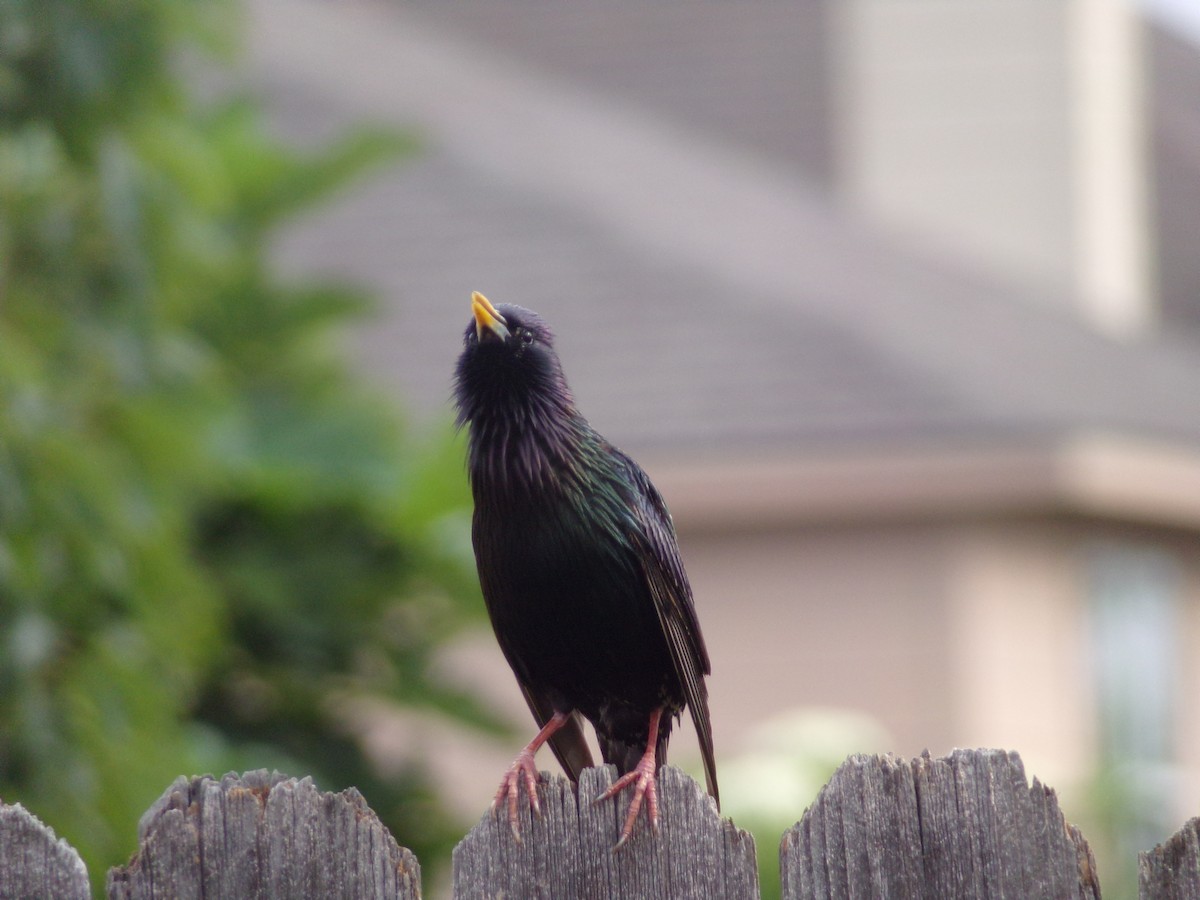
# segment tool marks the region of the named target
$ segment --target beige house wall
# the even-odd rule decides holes
[[[1144,28],[1136,8],[1123,0],[851,0],[836,5],[837,158],[841,189],[853,205],[886,224],[1061,298],[1074,298],[1088,321],[1108,331],[1125,335],[1145,328],[1155,320],[1151,259],[1149,169],[1146,156]]]
[[[681,522],[681,546],[715,670],[709,684],[719,753],[749,749],[740,738],[755,724],[794,707],[847,708],[867,713],[879,720],[894,739],[890,746],[857,748],[863,751],[893,751],[913,756],[928,746],[934,753],[950,749],[951,737],[946,711],[953,697],[951,673],[945,651],[951,624],[945,603],[949,554],[945,529],[935,527],[853,526],[736,533],[718,532],[693,533]]]
[[[1032,774],[1067,791],[1082,789],[1097,763],[1095,676],[1089,650],[1089,561],[1098,546],[1152,547],[1167,552],[1180,571],[1178,658],[1180,666],[1175,741],[1181,787],[1191,800],[1200,790],[1200,665],[1200,546],[1189,533],[1081,518],[1007,517],[937,522],[899,521],[870,525],[810,526],[759,532],[692,531],[681,522],[681,543],[714,663],[711,691],[720,752],[728,754],[747,749],[738,738],[759,722],[791,707],[838,707],[865,712],[878,720],[893,738],[885,749],[905,755],[981,746],[1018,749]]]
[[[955,542],[951,603],[956,622],[950,646],[960,691],[953,700],[954,742],[965,746],[998,746],[1019,749],[1029,771],[1068,795],[1085,796],[1086,784],[1099,766],[1099,717],[1094,660],[1090,650],[1091,596],[1089,566],[1100,552],[1124,549],[1165,554],[1178,579],[1170,584],[1178,628],[1172,646],[1164,649],[1176,666],[1177,677],[1172,704],[1173,757],[1168,768],[1152,776],[1175,809],[1164,812],[1164,821],[1181,820],[1192,813],[1200,793],[1200,656],[1200,546],[1193,532],[1090,519],[982,522],[962,529]]]
[[[954,531],[949,589],[952,624],[949,646],[955,691],[948,710],[956,745],[1018,749],[1030,771],[1053,785],[1068,785],[1090,771],[1094,760],[1094,718],[1087,644],[1086,580],[1079,545],[1087,538],[1079,527],[1042,521],[976,523]]]
[[[839,84],[839,154],[843,187],[850,201],[876,218],[993,267],[999,266],[1030,281],[1065,288],[1072,283],[1071,123],[1067,115],[1069,76],[1066,55],[1066,4],[1057,0],[905,0],[854,0],[838,6]]]

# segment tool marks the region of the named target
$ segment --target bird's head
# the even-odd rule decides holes
[[[476,421],[481,415],[516,416],[527,410],[540,414],[569,413],[573,411],[573,401],[553,345],[553,334],[541,317],[529,310],[509,304],[492,305],[482,294],[474,292],[471,299],[472,317],[464,333],[463,348],[456,370],[455,393],[459,424]]]

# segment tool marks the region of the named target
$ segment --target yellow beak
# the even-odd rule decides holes
[[[473,291],[471,299],[472,311],[475,318],[477,337],[482,341],[486,332],[490,333],[504,342],[510,335],[503,317],[487,299],[483,294]]]

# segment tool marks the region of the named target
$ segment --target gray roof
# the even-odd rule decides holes
[[[631,449],[704,452],[767,446],[800,448],[861,443],[1053,437],[1067,430],[1092,429],[1200,441],[1200,345],[1171,335],[1124,343],[1091,331],[1055,304],[857,221],[812,182],[828,161],[813,125],[821,104],[786,73],[807,71],[803,42],[794,39],[820,4],[663,2],[654,4],[514,3],[370,5],[255,0],[254,75],[284,132],[309,139],[365,117],[416,127],[426,136],[423,154],[361,185],[281,242],[280,257],[289,266],[346,273],[381,292],[380,317],[355,340],[362,364],[418,412],[448,411],[451,373],[472,290],[539,310],[559,333],[559,351],[583,412],[612,439]],[[666,39],[667,17],[683,26]]]
[[[402,6],[472,42],[499,49],[548,74],[587,85],[632,106],[680,123],[708,136],[725,136],[823,181],[831,177],[831,137],[827,126],[831,98],[827,38],[831,16],[827,0],[755,0],[749,3],[731,3],[726,0],[604,0],[562,0],[551,5],[541,0],[504,0],[500,2],[447,3],[442,0],[405,0]]]

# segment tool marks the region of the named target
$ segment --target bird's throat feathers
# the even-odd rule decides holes
[[[587,423],[575,410],[569,394],[558,397],[529,395],[486,406],[475,411],[468,421],[469,429],[468,467],[474,493],[497,491],[504,493],[512,491],[523,493],[548,489],[571,489],[570,482],[578,476],[592,433]]]

